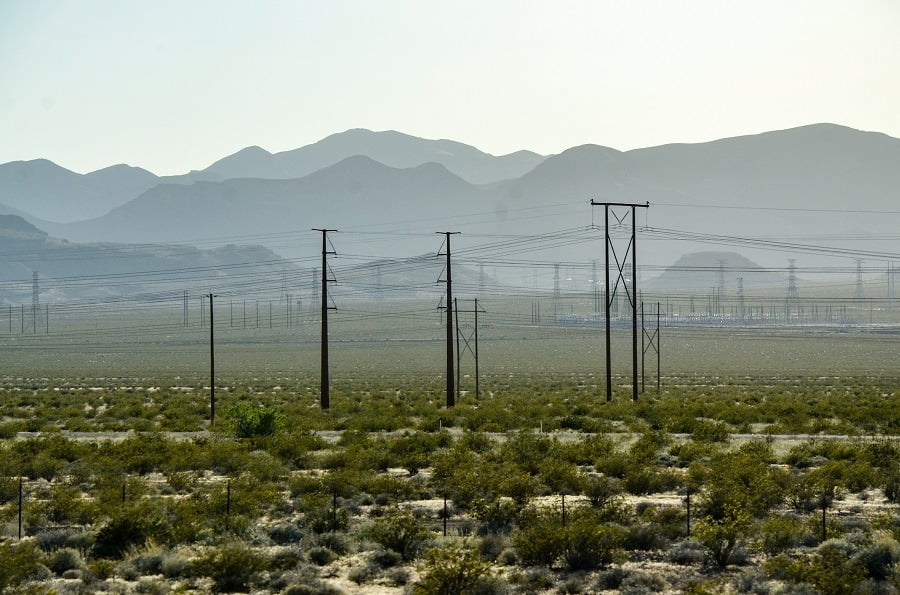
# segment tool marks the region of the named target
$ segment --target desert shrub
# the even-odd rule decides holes
[[[797,582],[806,582],[811,584],[824,595],[834,595],[850,593],[866,578],[867,570],[861,561],[853,556],[857,549],[855,545],[843,539],[830,539],[820,544],[814,555],[797,561],[795,567]]]
[[[304,495],[317,493],[323,490],[323,484],[321,478],[316,477],[304,474],[292,474],[288,480],[288,488],[292,497],[296,498]]]
[[[591,505],[597,507],[605,506],[610,503],[622,493],[622,488],[621,484],[617,479],[605,476],[590,475],[583,478],[580,492],[587,497]]]
[[[739,517],[717,520],[706,517],[695,524],[693,531],[693,537],[703,546],[709,560],[721,568],[738,561],[738,553],[745,537],[749,521],[745,517]]]
[[[869,577],[878,580],[884,580],[889,577],[900,559],[900,544],[892,538],[880,537],[871,544],[864,546],[854,554],[853,561],[858,563],[864,567]]]
[[[523,518],[522,524],[510,537],[521,563],[528,566],[552,566],[562,554],[565,548],[565,540],[560,527],[560,511],[529,511]]]
[[[562,555],[569,570],[591,570],[608,565],[619,559],[625,538],[625,529],[617,525],[609,524],[598,524],[588,516],[576,516],[567,525],[564,532],[566,545]]]
[[[498,495],[509,497],[519,506],[526,504],[528,500],[539,492],[542,483],[535,477],[511,465],[497,471],[499,478],[496,486]]]
[[[649,593],[656,593],[666,590],[669,586],[667,582],[660,576],[655,574],[637,571],[628,574],[622,581],[619,587],[619,591],[621,595],[645,595]]]
[[[519,564],[519,558],[514,548],[508,547],[502,550],[495,561],[498,564],[506,566],[513,566]]]
[[[349,523],[349,514],[345,509],[341,508],[336,509],[329,506],[325,507],[321,507],[308,513],[304,519],[304,523],[312,531],[317,534],[331,533],[346,530]]]
[[[694,565],[702,562],[706,559],[706,554],[703,545],[699,542],[693,539],[689,539],[674,544],[668,551],[667,559],[675,564],[684,565]]]
[[[0,477],[0,505],[10,502],[15,502],[18,500],[19,486],[19,481],[13,477]]]
[[[523,572],[517,572],[510,575],[509,580],[510,584],[519,586],[524,592],[531,593],[548,589],[554,585],[555,581],[554,575],[546,568],[530,568]]]
[[[618,590],[625,578],[631,574],[631,571],[620,566],[613,566],[608,569],[599,573],[596,585],[598,590]]]
[[[482,536],[492,534],[509,534],[518,522],[521,512],[521,506],[514,501],[495,499],[493,500],[481,500],[474,504],[474,515],[480,522],[477,533]]]
[[[694,420],[692,434],[692,439],[697,442],[727,442],[730,437],[730,429],[725,422],[702,419]]]
[[[150,536],[150,521],[138,511],[126,509],[120,512],[103,524],[97,533],[93,547],[93,554],[100,557],[115,558],[121,558],[130,548],[143,545]]]
[[[411,560],[416,558],[427,543],[431,541],[432,535],[423,522],[408,510],[400,510],[375,520],[372,525],[364,530],[364,535],[373,541],[400,554],[404,560]]]
[[[327,547],[319,546],[314,546],[308,551],[307,555],[313,563],[319,566],[324,566],[329,564],[339,557],[336,553]]]
[[[768,555],[774,555],[795,547],[801,544],[803,538],[806,533],[806,529],[800,520],[791,516],[773,516],[762,521],[755,532],[758,548]]]
[[[662,549],[667,545],[668,541],[663,534],[660,524],[652,523],[641,523],[633,525],[627,529],[627,533],[623,546],[628,550],[641,550],[648,551]]]
[[[190,562],[186,557],[180,554],[172,552],[168,552],[163,555],[160,567],[160,571],[163,576],[170,579],[184,577],[190,569]]]
[[[248,592],[256,574],[266,569],[266,559],[246,545],[239,542],[229,542],[211,550],[200,556],[194,563],[194,570],[198,575],[208,577],[213,580],[213,588],[215,592]]]
[[[495,534],[489,534],[482,537],[478,542],[478,550],[484,560],[491,562],[495,561],[507,545],[507,539],[502,536]]]
[[[402,561],[402,556],[398,553],[389,549],[379,549],[372,553],[371,562],[384,569],[399,565]]]
[[[490,569],[490,563],[482,561],[477,552],[458,544],[451,543],[441,547],[430,549],[425,553],[424,568],[424,578],[412,588],[414,593],[424,595],[474,595],[480,582],[486,577]]]
[[[664,492],[675,488],[679,483],[679,479],[677,475],[667,470],[661,470],[642,464],[630,464],[626,470],[623,481],[624,488],[629,493],[635,495],[640,495]]]
[[[149,552],[143,552],[138,554],[131,559],[131,562],[138,571],[144,575],[153,575],[162,573],[162,563],[165,555],[162,552],[151,551]]]
[[[562,559],[570,570],[590,570],[611,563],[619,556],[626,533],[624,528],[615,524],[601,522],[601,518],[593,509],[581,508],[572,511],[565,526],[562,525],[560,512],[555,510],[530,511],[523,519],[522,525],[512,536],[513,543],[522,562],[527,565],[541,565],[552,566],[557,560]]]
[[[341,590],[325,583],[319,580],[314,580],[301,584],[292,585],[283,591],[283,595],[344,595]]]
[[[54,551],[46,560],[46,566],[57,575],[61,575],[66,571],[74,569],[79,569],[84,566],[84,562],[79,551],[71,548],[62,548]]]
[[[392,567],[384,573],[384,577],[391,586],[404,586],[409,582],[410,574],[409,569],[402,567]]]
[[[46,529],[39,532],[35,538],[35,542],[38,547],[45,552],[51,552],[64,547],[70,547],[83,550],[88,548],[93,541],[93,535],[76,528],[56,528],[54,529]]]
[[[578,595],[584,592],[585,584],[584,580],[578,576],[565,579],[561,585],[557,589],[557,593],[564,595]]]
[[[286,423],[286,417],[274,407],[258,407],[246,401],[240,401],[228,409],[225,415],[228,425],[235,437],[243,439],[251,439],[270,436],[274,436]]]
[[[304,534],[297,525],[290,523],[281,523],[272,527],[268,531],[268,536],[273,542],[279,545],[285,545],[298,542],[303,538]]]
[[[340,555],[344,555],[348,553],[350,548],[347,538],[343,535],[339,533],[324,533],[315,536],[312,543],[317,546],[325,547],[334,552]]]
[[[0,544],[0,591],[15,587],[29,580],[36,580],[49,574],[48,570],[42,564],[40,551],[30,542],[13,544],[6,542]]]
[[[348,579],[353,582],[360,585],[373,580],[379,576],[381,572],[381,568],[373,563],[362,565],[358,565],[351,568],[348,573]]]
[[[743,593],[755,595],[769,595],[772,591],[772,586],[763,572],[758,568],[749,568],[736,576],[733,585],[734,589],[739,593]]]

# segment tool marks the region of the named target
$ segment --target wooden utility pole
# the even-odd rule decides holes
[[[460,232],[435,232],[445,236],[446,252],[446,277],[445,282],[447,286],[446,299],[446,406],[449,408],[455,406],[454,350],[454,326],[451,264],[451,247],[450,242],[451,236]]]
[[[322,249],[321,253],[322,263],[321,292],[321,308],[320,375],[320,407],[327,410],[330,406],[330,394],[328,352],[328,298],[327,287],[328,281],[327,270],[327,256],[336,252],[327,250],[327,232],[337,232],[337,230],[320,228],[312,230],[322,232]]]
[[[214,296],[213,292],[208,294],[209,302],[210,336],[210,423],[211,428],[215,430],[215,360],[214,337]]]

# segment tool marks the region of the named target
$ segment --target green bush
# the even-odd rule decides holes
[[[240,401],[227,410],[225,416],[228,426],[237,438],[246,439],[274,436],[286,423],[286,417],[274,407],[258,407],[246,401]]]
[[[214,591],[218,593],[227,592],[248,592],[255,576],[260,572],[267,569],[266,559],[246,545],[239,542],[230,542],[212,549],[197,559],[194,563],[194,570],[198,575],[212,578]]]
[[[451,543],[441,547],[430,549],[425,553],[424,578],[414,586],[413,593],[420,595],[474,595],[480,592],[478,586],[488,574],[490,569],[490,563],[484,562],[476,551],[455,543]]]
[[[403,559],[408,561],[416,558],[422,550],[432,539],[432,535],[423,522],[408,510],[399,510],[375,520],[371,526],[364,530],[364,535],[373,541],[401,555]]]
[[[15,587],[29,580],[33,580],[40,577],[42,573],[46,573],[47,569],[41,563],[42,558],[38,549],[30,542],[17,543],[19,544],[0,543],[0,591]]]
[[[749,519],[741,516],[730,517],[718,520],[707,517],[700,520],[694,526],[692,534],[704,548],[710,561],[722,568],[734,562],[739,548],[746,536],[747,529],[749,525]]]
[[[113,558],[120,558],[133,547],[143,545],[149,538],[151,534],[150,524],[147,518],[141,515],[140,511],[134,510],[125,510],[117,514],[106,522],[97,533],[93,547],[93,554],[98,557]]]
[[[869,577],[878,580],[886,580],[900,561],[900,544],[892,538],[880,537],[871,544],[863,547],[853,555],[853,561],[858,563],[865,567]]]
[[[581,515],[575,514],[563,530],[565,543],[563,557],[569,570],[591,570],[608,565],[619,559],[622,551],[626,536],[626,531],[623,527],[612,524],[599,524],[589,515]]]
[[[561,511],[555,509],[531,511],[524,515],[521,527],[511,535],[511,539],[523,564],[531,566],[542,565],[552,567],[558,560],[562,560],[570,570],[590,570],[612,563],[621,555],[627,532],[623,527],[613,523],[603,522],[602,513],[586,508],[576,508],[569,513],[566,525],[562,524]]]
[[[774,516],[766,519],[759,524],[755,532],[755,538],[759,549],[770,556],[778,554],[800,545],[806,532],[804,525],[800,520],[791,516]]]

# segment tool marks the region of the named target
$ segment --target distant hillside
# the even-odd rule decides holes
[[[364,129],[354,129],[329,136],[313,144],[289,151],[272,154],[259,147],[249,147],[214,163],[199,174],[212,174],[219,179],[245,177],[275,179],[300,178],[352,156],[364,156],[393,168],[411,168],[431,162],[440,164],[458,176],[472,183],[488,183],[521,176],[531,170],[545,158],[540,155],[525,150],[498,157],[487,154],[471,146],[451,140],[426,140],[394,131],[375,132]]]
[[[105,241],[168,242],[190,242],[205,238],[277,233],[302,230],[305,235],[311,227],[350,228],[397,221],[434,217],[436,204],[445,204],[464,211],[482,208],[483,190],[464,181],[437,164],[428,164],[409,169],[390,168],[365,157],[353,157],[298,180],[235,179],[223,182],[201,182],[190,185],[160,185],[100,218],[55,228],[54,232],[81,241],[102,237]],[[409,251],[391,251],[391,256],[425,251],[435,241],[428,237],[429,242]]]
[[[737,278],[741,277],[745,288],[756,286],[776,286],[785,282],[785,275],[767,270],[739,253],[731,252],[708,251],[685,254],[679,258],[659,275],[643,281],[643,288],[654,291],[672,290],[676,291],[718,288],[720,280],[724,280],[726,292],[734,294],[737,287]]]
[[[505,156],[493,156],[468,145],[448,140],[427,140],[392,131],[378,132],[355,129],[327,137],[315,143],[296,149],[273,154],[259,147],[249,147],[217,161],[205,169],[176,176],[159,177],[144,169],[120,164],[82,175],[71,171],[45,159],[0,163],[0,203],[38,219],[58,223],[65,223],[96,218],[133,199],[159,184],[189,185],[198,182],[217,182],[243,178],[278,179],[298,179],[354,156],[363,156],[393,168],[411,168],[430,163],[436,163],[471,183],[487,183],[517,177],[534,168],[545,157],[529,151],[519,151]]]
[[[60,302],[75,299],[99,299],[122,296],[124,290],[132,294],[173,295],[180,297],[183,289],[200,287],[205,291],[226,289],[243,283],[248,276],[280,280],[284,270],[297,271],[295,267],[267,249],[259,246],[228,246],[207,250],[184,246],[91,243],[79,244],[51,237],[18,216],[0,216],[0,304],[31,304],[32,272],[38,270],[41,281],[41,302]],[[119,277],[123,275],[132,276],[124,285]]]
[[[157,183],[157,177],[145,170],[122,165],[115,166],[84,175],[73,172],[44,159],[29,161],[18,161],[0,165],[0,203],[40,219],[64,223],[98,216],[146,191]]]
[[[226,241],[236,236],[265,238],[284,233],[307,234],[310,227],[404,232],[389,242],[354,238],[354,250],[378,256],[408,256],[434,250],[434,238],[418,233],[450,229],[464,232],[463,243],[474,235],[504,237],[544,234],[559,230],[582,230],[602,222],[603,209],[589,207],[589,201],[651,203],[638,213],[640,264],[661,267],[684,253],[732,249],[740,243],[731,238],[752,238],[781,243],[786,249],[740,246],[741,254],[768,267],[785,265],[788,257],[797,257],[799,265],[821,264],[829,256],[817,246],[872,252],[872,259],[900,259],[894,238],[900,173],[900,139],[825,123],[697,144],[676,144],[624,152],[597,145],[579,146],[547,158],[516,154],[530,163],[515,177],[478,185],[458,173],[461,168],[476,176],[477,164],[490,164],[496,175],[501,161],[457,142],[420,140],[394,132],[347,131],[300,149],[272,155],[259,148],[246,149],[199,172],[165,180],[104,215],[73,223],[37,225],[53,235],[75,241],[164,242]],[[584,261],[602,257],[601,247],[558,241],[540,260]],[[134,190],[147,175],[122,168],[89,174],[109,180],[121,176]],[[47,162],[38,165],[77,188],[86,181]],[[280,242],[271,246],[287,256],[309,256],[303,249]],[[355,155],[327,164],[348,152]],[[440,156],[448,166],[432,162]],[[191,182],[206,175],[211,181]],[[252,175],[290,178],[263,179]],[[851,253],[841,263],[853,262]]]

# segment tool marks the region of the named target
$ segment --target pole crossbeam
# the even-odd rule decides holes
[[[597,202],[592,199],[589,204],[593,206],[604,206],[605,268],[605,310],[606,342],[606,375],[607,401],[612,401],[611,346],[611,306],[620,281],[625,289],[632,310],[632,400],[638,400],[638,366],[637,297],[637,263],[636,218],[635,212],[637,208],[649,208],[650,202],[642,203]],[[620,261],[610,234],[610,213],[620,226],[626,221],[628,215],[624,214],[620,217],[613,209],[622,207],[629,209],[631,217],[631,228],[627,247]],[[617,276],[614,289],[610,289],[610,254],[611,250],[612,251],[617,270]],[[629,254],[631,255],[631,292],[628,291],[628,284],[624,274]]]

